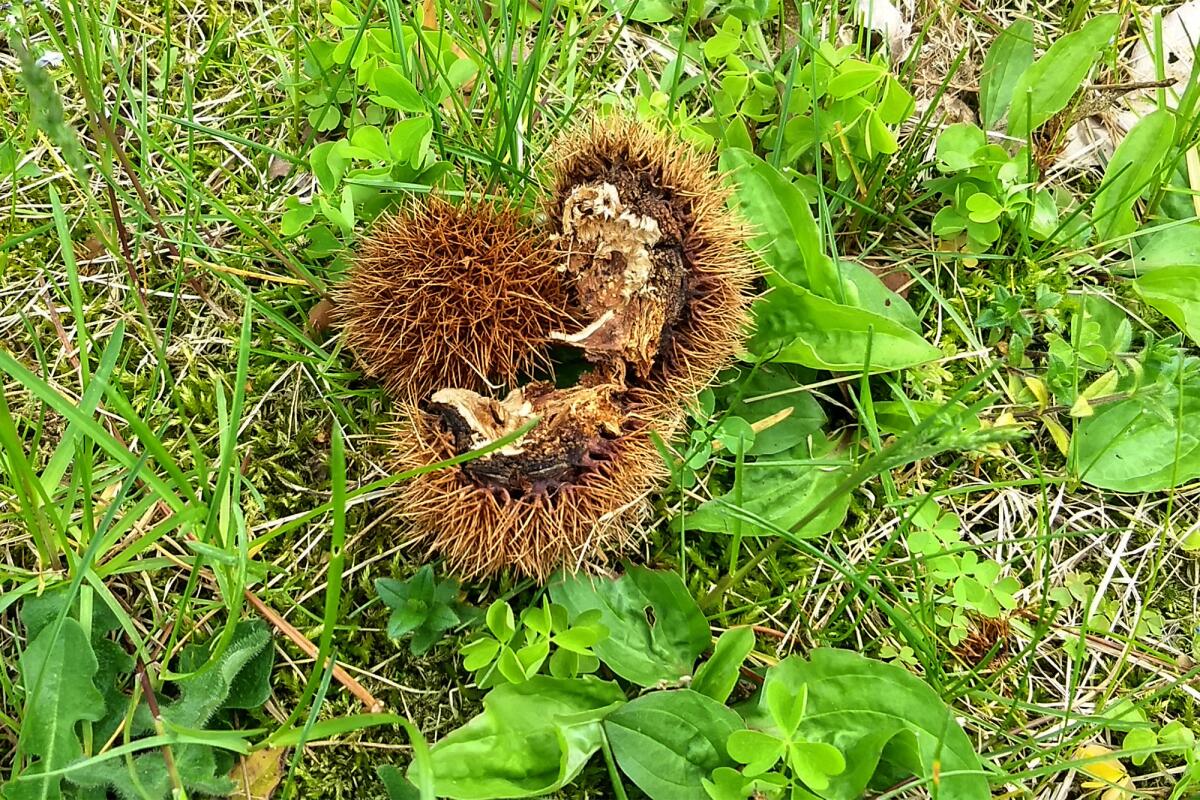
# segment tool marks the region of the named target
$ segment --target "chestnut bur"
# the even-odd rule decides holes
[[[411,202],[377,228],[359,249],[348,280],[339,292],[339,315],[346,341],[367,374],[380,380],[402,408],[387,437],[396,470],[418,470],[482,449],[466,461],[416,475],[397,488],[395,512],[405,521],[403,537],[444,557],[452,570],[468,579],[510,571],[544,581],[554,570],[594,567],[627,550],[650,507],[648,499],[669,473],[654,436],[670,439],[682,422],[682,409],[737,356],[746,334],[754,275],[744,227],[728,209],[729,192],[708,157],[672,135],[624,115],[592,120],[569,132],[551,148],[545,227],[529,226],[514,209],[473,202],[456,205],[435,197]],[[551,344],[575,348],[590,367],[572,387],[529,379],[538,368],[552,369]]]

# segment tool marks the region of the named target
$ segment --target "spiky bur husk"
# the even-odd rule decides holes
[[[541,422],[517,441],[474,460],[417,476],[401,485],[396,510],[406,520],[405,533],[409,543],[443,555],[450,569],[466,579],[509,571],[543,581],[560,566],[570,571],[596,566],[626,549],[649,508],[646,497],[665,477],[664,464],[647,428],[634,426],[618,405],[614,386],[591,382],[563,391],[546,384],[533,384],[498,401],[460,388],[438,391],[424,409],[407,408],[395,425],[391,439],[397,471],[428,466],[482,446],[520,428],[535,414]]]
[[[1010,655],[1012,630],[1008,617],[991,618],[982,616],[973,616],[970,621],[967,635],[955,649],[955,653],[964,663],[973,668],[983,667],[986,658],[989,670],[998,670],[1006,664]]]
[[[403,401],[417,402],[444,385],[475,388],[501,384],[512,385],[539,366],[548,366],[547,343],[551,332],[571,323],[558,265],[562,255],[544,232],[525,223],[518,209],[475,200],[456,205],[433,195],[410,200],[395,213],[380,222],[359,247],[348,277],[336,295],[336,318],[344,330],[345,342],[367,374],[381,381],[392,395]]]
[[[713,160],[674,135],[625,115],[594,119],[566,135],[551,151],[552,188],[546,211],[567,255],[566,285],[582,319],[582,328],[556,334],[556,338],[580,347],[588,359],[627,383],[632,412],[652,416],[670,413],[693,398],[741,350],[747,331],[754,273],[743,225],[728,208],[729,189],[714,169]]]

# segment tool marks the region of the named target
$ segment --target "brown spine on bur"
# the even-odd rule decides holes
[[[525,223],[517,209],[474,200],[457,205],[434,196],[411,199],[393,215],[381,221],[359,247],[346,282],[338,289],[336,316],[344,331],[345,341],[366,374],[381,381],[390,394],[405,402],[418,402],[439,388],[450,386],[478,389],[497,384],[514,385],[519,377],[549,363],[546,351],[550,333],[571,322],[558,266],[562,255],[544,232]]]
[[[588,359],[626,377],[631,412],[653,417],[670,414],[696,396],[737,355],[745,339],[754,270],[745,242],[746,229],[727,206],[730,192],[714,169],[713,160],[673,135],[624,115],[595,119],[566,134],[553,148],[551,158],[552,186],[546,210],[566,257],[565,283],[582,324],[578,329],[556,332],[553,337],[579,347]]]

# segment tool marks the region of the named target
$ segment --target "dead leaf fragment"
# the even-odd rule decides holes
[[[290,160],[283,158],[277,155],[273,155],[269,161],[268,170],[268,179],[273,180],[277,178],[285,177],[292,172],[294,165]]]
[[[905,14],[890,0],[857,0],[855,7],[856,17],[862,26],[877,33],[887,44],[889,57],[892,63],[898,63],[904,58],[908,49],[906,45],[912,31],[912,26]]]
[[[252,752],[241,759],[235,766],[229,775],[236,787],[230,796],[230,800],[269,800],[282,778],[282,760],[287,748],[269,748]]]

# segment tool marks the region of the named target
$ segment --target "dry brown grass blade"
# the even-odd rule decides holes
[[[244,594],[248,602],[274,627],[283,634],[310,657],[315,660],[319,654],[318,647],[293,626],[249,590],[245,590]],[[343,668],[335,663],[332,670],[333,677],[358,699],[372,714],[385,710],[384,704],[378,700]]]

